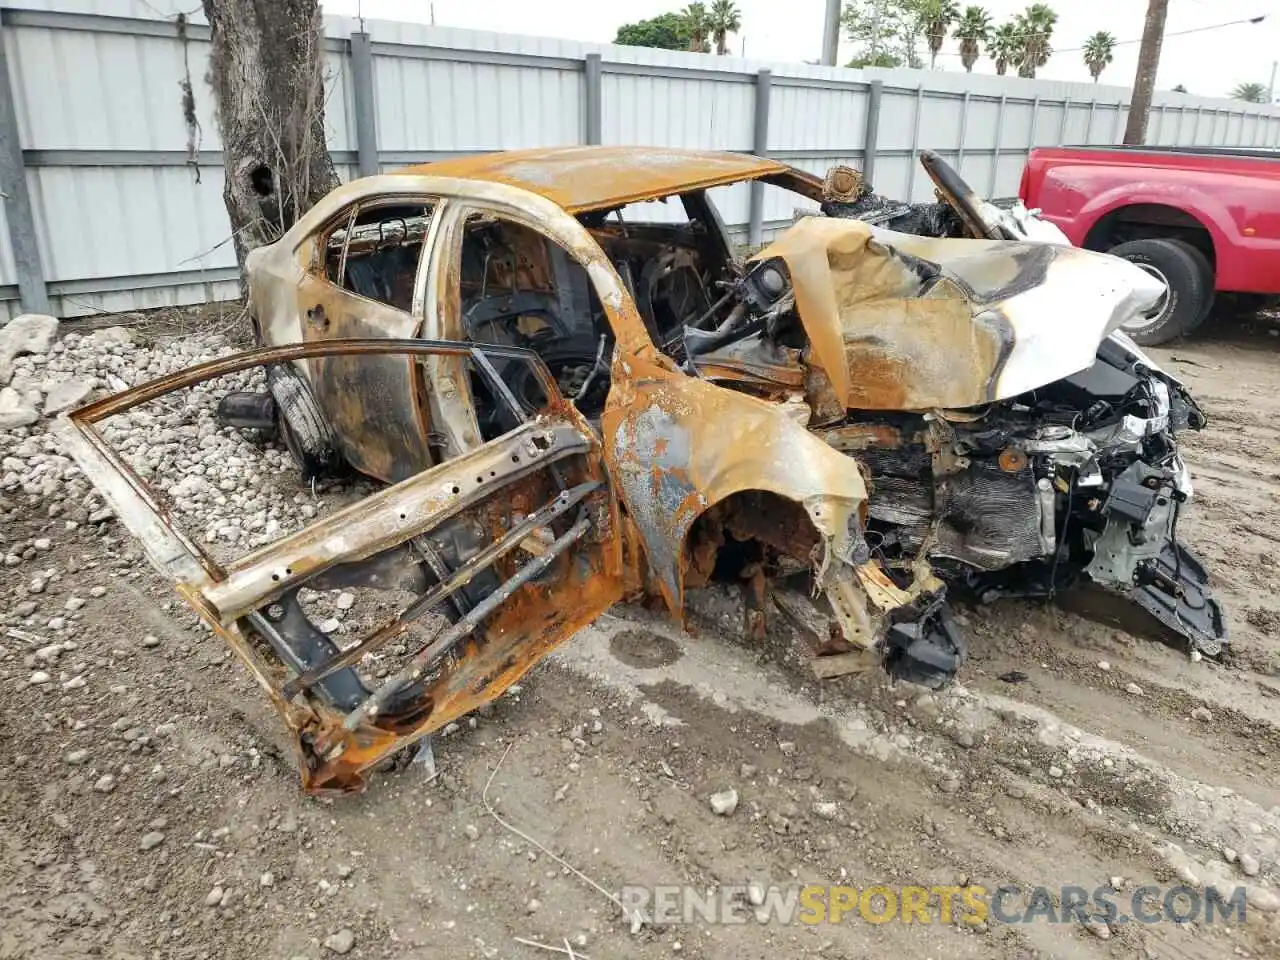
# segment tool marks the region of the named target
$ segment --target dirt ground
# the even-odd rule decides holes
[[[1207,430],[1183,440],[1198,491],[1178,530],[1205,561],[1230,622],[1231,649],[1217,664],[1041,604],[1008,601],[959,611],[971,652],[957,684],[934,695],[872,675],[814,684],[786,654],[792,638],[780,617],[763,649],[742,639],[738,595],[715,588],[695,596],[688,634],[643,609],[619,608],[582,633],[492,708],[436,741],[436,779],[416,768],[379,775],[364,795],[325,801],[303,796],[277,718],[227,650],[192,618],[114,526],[66,528],[19,496],[4,495],[6,548],[50,538],[36,567],[53,571],[43,592],[30,594],[31,564],[0,570],[0,958],[518,958],[557,956],[514,939],[535,940],[589,958],[1136,957],[1280,957],[1280,559],[1280,342],[1263,326],[1223,328],[1155,355],[1190,384],[1211,417]],[[1074,923],[869,923],[853,912],[841,924],[630,925],[612,902],[541,849],[548,848],[610,892],[624,885],[985,885],[1114,888],[1122,913],[1139,885],[1249,885],[1246,922]],[[71,617],[73,646],[47,667],[14,628],[33,635],[74,596],[86,601]],[[731,786],[740,799],[732,815],[716,816],[707,798]],[[35,627],[17,611],[23,600],[36,604]],[[48,669],[50,682],[31,685],[34,669]]]

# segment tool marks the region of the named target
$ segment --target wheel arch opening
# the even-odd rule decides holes
[[[1167,238],[1183,240],[1195,247],[1208,258],[1210,263],[1216,265],[1216,251],[1211,233],[1202,220],[1180,208],[1160,203],[1140,203],[1126,205],[1109,212],[1098,220],[1088,232],[1082,245],[1086,249],[1104,252],[1120,244],[1134,240]]]

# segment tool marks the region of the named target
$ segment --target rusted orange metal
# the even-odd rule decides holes
[[[243,661],[291,730],[304,788],[315,791],[360,789],[370,766],[498,695],[554,647],[617,601],[634,581],[634,572],[624,568],[620,519],[595,435],[572,407],[560,399],[543,368],[539,375],[552,402],[548,412],[482,447],[381,490],[263,548],[221,565],[178,529],[158,497],[105,442],[93,424],[171,392],[226,374],[269,363],[287,363],[336,355],[391,356],[468,355],[466,345],[392,340],[355,340],[267,348],[216,360],[98,401],[61,418],[57,428],[64,445],[96,485],[160,572],[173,580],[178,592]],[[262,626],[276,601],[339,564],[354,564],[384,555],[450,520],[463,518],[497,535],[511,523],[512,509],[553,499],[557,484],[593,484],[581,505],[591,523],[573,553],[550,560],[549,571],[502,598],[504,602],[391,709],[367,717],[328,701],[312,686],[286,696],[284,688],[293,672],[272,648]],[[523,562],[517,550],[494,559],[492,568],[501,581],[511,577]],[[525,557],[538,554],[537,544],[529,542]]]
[[[444,177],[503,183],[544,197],[570,213],[578,213],[751,179],[797,175],[795,169],[773,160],[735,153],[647,147],[608,147],[592,146],[525,150],[460,157],[407,167],[395,172],[402,175]],[[820,188],[821,181],[802,174]]]

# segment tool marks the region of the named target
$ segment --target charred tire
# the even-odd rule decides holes
[[[1211,284],[1207,284],[1200,262],[1192,251],[1182,242],[1169,239],[1142,239],[1121,244],[1108,250],[1113,255],[1128,260],[1165,283],[1168,291],[1150,314],[1125,324],[1123,330],[1139,344],[1145,346],[1158,345],[1190,332],[1199,322],[1211,293]]]
[[[267,368],[266,376],[268,389],[276,403],[280,434],[287,448],[307,481],[337,472],[342,464],[333,432],[305,378],[291,364],[277,364]]]

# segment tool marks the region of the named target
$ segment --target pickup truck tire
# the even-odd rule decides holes
[[[1138,318],[1122,328],[1139,344],[1145,346],[1157,345],[1187,334],[1199,324],[1212,295],[1212,282],[1207,280],[1198,251],[1179,241],[1168,239],[1143,239],[1124,243],[1112,248],[1108,252],[1131,262],[1164,281],[1169,291],[1151,315]]]
[[[1201,267],[1206,294],[1204,303],[1199,318],[1183,334],[1189,335],[1199,329],[1212,314],[1217,300],[1217,296],[1214,289],[1216,278],[1213,265],[1207,256],[1198,248],[1187,241],[1175,238],[1169,238],[1175,243],[1187,250]]]

